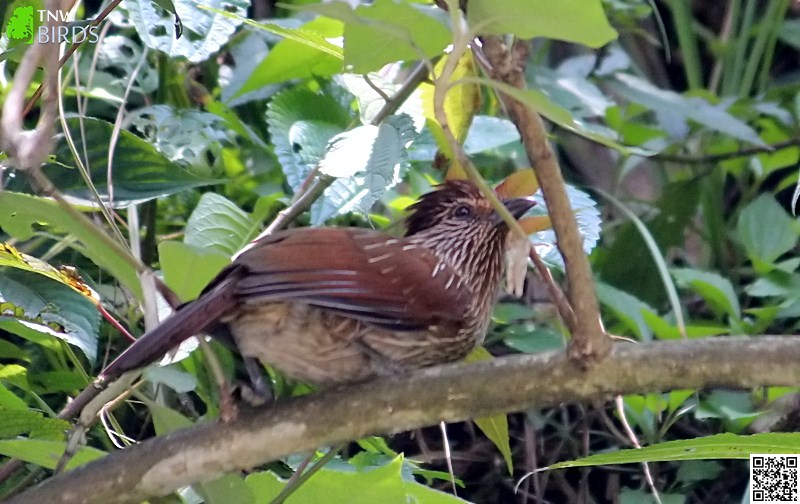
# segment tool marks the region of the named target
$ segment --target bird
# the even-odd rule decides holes
[[[224,335],[231,338],[243,357],[253,358],[291,378],[321,387],[360,381],[376,376],[401,374],[429,366],[458,361],[483,342],[500,286],[509,227],[475,184],[461,179],[442,183],[410,206],[403,237],[365,228],[330,227],[289,229],[260,238],[247,248],[209,284],[195,301],[190,301],[134,343],[101,372],[96,383],[105,383],[159,359],[182,341],[197,334]],[[529,197],[504,200],[505,206],[517,220],[535,204]]]

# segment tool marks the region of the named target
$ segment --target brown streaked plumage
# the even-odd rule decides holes
[[[144,335],[99,375],[105,381],[154,361],[184,339],[201,332],[213,332],[222,326],[231,334],[243,355],[257,359],[296,379],[323,385],[360,380],[376,375],[402,372],[440,363],[458,360],[483,341],[499,286],[508,228],[475,186],[465,181],[447,182],[412,205],[405,237],[394,237],[381,232],[355,228],[304,228],[280,232],[257,241],[219,275],[197,300],[186,305],[148,334]],[[505,202],[512,214],[519,218],[534,204],[530,199],[516,199]]]

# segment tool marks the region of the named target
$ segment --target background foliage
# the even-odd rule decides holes
[[[414,62],[432,59],[440,72],[454,35],[447,12],[427,2],[385,0],[325,3],[224,0],[158,2],[130,0],[115,8],[104,22],[101,42],[83,45],[62,69],[63,120],[56,150],[43,170],[66,196],[134,256],[155,269],[182,299],[188,300],[300,192],[310,175],[326,176],[331,183],[296,225],[352,225],[384,227],[400,220],[405,207],[443,177],[450,152],[432,110],[433,89]],[[800,259],[794,258],[799,227],[789,211],[797,177],[800,22],[796,4],[787,0],[708,2],[627,0],[548,2],[469,0],[466,18],[473,32],[532,40],[525,70],[529,89],[514,95],[546,116],[591,260],[608,332],[640,341],[796,333],[800,308]],[[796,430],[798,391],[772,387],[747,391],[685,390],[621,397],[617,402],[529,411],[447,427],[446,441],[438,428],[354,442],[296,490],[289,502],[589,502],[650,502],[655,491],[663,502],[740,502],[746,491],[749,452],[800,450],[796,434],[750,438],[733,435]],[[47,475],[63,449],[65,423],[53,416],[127,341],[97,313],[97,301],[135,335],[143,332],[148,293],[127,257],[47,199],[34,195],[23,176],[4,164],[0,200],[2,239],[11,243],[0,254],[0,455],[23,458],[29,465],[0,486],[4,495]],[[78,465],[129,443],[217,416],[218,394],[198,352],[176,363],[148,371],[133,400],[105,416],[71,464]],[[455,134],[484,178],[493,183],[529,166],[515,127],[504,115],[479,59],[468,53],[459,62],[445,105]],[[563,348],[567,339],[539,279],[531,273],[524,299],[500,299],[486,345],[492,355]],[[300,456],[187,489],[173,499],[186,502],[266,502],[278,495],[302,460]],[[25,47],[4,38],[0,100],[5,96]],[[562,264],[549,229],[531,239],[558,276]],[[53,265],[72,265],[99,297],[78,295]],[[306,393],[307,388],[271,374],[278,396]],[[90,1],[76,6],[77,19],[93,19],[105,5]],[[230,377],[241,371],[229,350],[214,344]],[[559,462],[564,468],[535,473],[514,487],[526,473]],[[20,0],[0,8],[3,27]],[[652,450],[618,451],[638,444],[659,445]],[[456,481],[447,475],[446,443]],[[184,34],[175,38],[177,14]],[[109,212],[94,212],[101,201]]]

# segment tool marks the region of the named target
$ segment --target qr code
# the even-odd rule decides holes
[[[798,455],[750,455],[750,486],[751,492],[750,499],[753,504],[769,504],[800,503],[800,495],[798,481]]]

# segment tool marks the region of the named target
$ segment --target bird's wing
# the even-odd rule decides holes
[[[239,276],[234,290],[239,300],[249,304],[267,301],[300,301],[356,319],[400,330],[418,329],[443,321],[461,320],[466,313],[470,291],[456,272],[426,249],[403,238],[395,238],[378,232],[348,228],[306,229],[281,232],[262,239],[233,263],[247,272]]]

